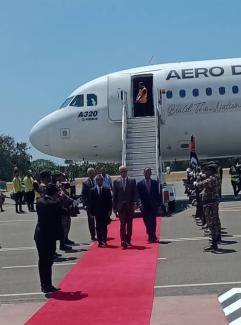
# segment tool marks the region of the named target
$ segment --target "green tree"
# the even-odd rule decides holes
[[[10,136],[0,135],[0,179],[6,181],[10,181],[13,176],[13,169],[16,165],[19,168],[20,174],[24,175],[30,167],[30,163],[31,157],[27,152],[29,148],[27,144],[23,142],[15,142],[14,138]]]
[[[54,162],[53,162],[49,160],[43,159],[38,159],[31,162],[31,169],[33,173],[33,174],[38,176],[42,171],[47,170],[52,172],[53,171],[59,168],[58,167]]]

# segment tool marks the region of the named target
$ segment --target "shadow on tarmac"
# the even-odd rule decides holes
[[[224,245],[229,245],[238,243],[238,241],[230,240],[231,241],[227,240],[222,240],[221,244]]]
[[[225,254],[236,253],[237,251],[233,249],[229,249],[220,248],[216,249],[218,250],[211,252],[218,255],[219,254]]]
[[[88,294],[80,291],[73,292],[57,291],[59,292],[50,293],[45,295],[45,297],[49,299],[49,298],[58,300],[73,301],[81,300],[82,299],[88,297]]]

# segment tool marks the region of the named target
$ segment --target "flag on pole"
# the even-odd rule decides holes
[[[190,154],[190,166],[193,170],[194,169],[198,166],[199,166],[199,161],[197,156],[196,151],[195,139],[193,135],[191,137]]]

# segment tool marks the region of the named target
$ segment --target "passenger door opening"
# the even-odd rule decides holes
[[[154,116],[153,95],[153,76],[151,75],[144,75],[140,76],[136,76],[132,78],[132,82],[133,112],[134,117]]]

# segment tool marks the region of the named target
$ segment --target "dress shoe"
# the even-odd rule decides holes
[[[123,249],[126,249],[127,248],[127,244],[124,242],[122,242],[121,245]]]
[[[74,241],[67,239],[66,241],[65,239],[65,244],[69,245],[73,245],[76,243]]]
[[[205,252],[213,251],[217,251],[218,249],[218,248],[217,244],[213,244],[204,249]]]
[[[127,242],[126,245],[128,246],[132,246],[132,243],[131,242]]]
[[[107,243],[106,242],[102,242],[102,246],[105,247],[107,247]]]
[[[64,245],[61,244],[59,248],[60,250],[65,251],[71,251],[72,249],[72,247],[68,246],[64,244]]]
[[[103,247],[103,245],[104,244],[100,243],[99,242],[98,247]]]
[[[94,241],[98,240],[94,237],[91,237],[92,242],[93,241]]]
[[[62,256],[62,255],[57,253],[56,251],[54,254],[54,258],[58,258]]]
[[[51,293],[56,292],[62,289],[58,288],[57,288],[53,286],[49,286],[51,287],[43,287],[41,288],[42,292],[48,294],[46,293]]]

